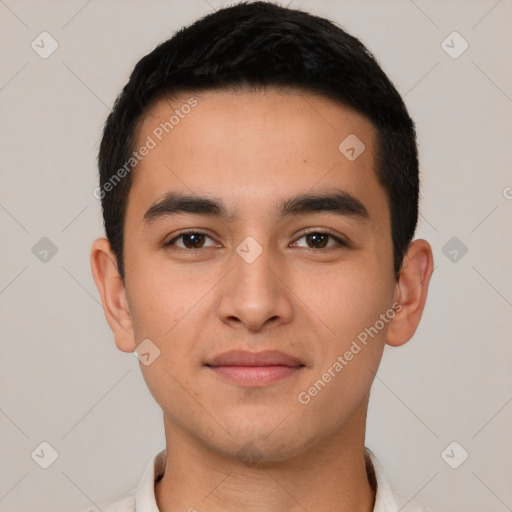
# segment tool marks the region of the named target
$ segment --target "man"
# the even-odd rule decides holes
[[[415,130],[402,99],[364,45],[328,20],[268,3],[256,2],[222,9],[183,29],[137,63],[106,123],[99,153],[100,185],[95,193],[101,198],[107,238],[93,242],[91,268],[118,349],[137,353],[145,381],[163,413],[167,447],[151,459],[138,487],[104,511],[124,511],[377,512],[424,510],[391,490],[373,453],[364,446],[366,416],[370,390],[385,344],[398,347],[412,338],[422,315],[433,265],[431,248],[425,240],[412,240],[417,222],[419,183]]]

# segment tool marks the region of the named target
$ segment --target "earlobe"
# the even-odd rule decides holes
[[[433,257],[430,245],[426,240],[418,239],[410,244],[405,255],[396,288],[395,302],[401,306],[395,309],[395,316],[389,325],[386,340],[387,345],[400,346],[407,342],[414,334],[418,326],[424,310],[431,275],[433,271]]]
[[[109,241],[105,238],[99,238],[93,242],[91,250],[90,263],[93,277],[101,297],[105,317],[114,334],[116,346],[122,351],[127,352],[133,352],[136,347],[133,331],[133,326],[124,284],[119,273],[115,256],[111,249]]]

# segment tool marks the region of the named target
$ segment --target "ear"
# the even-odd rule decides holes
[[[133,352],[136,347],[133,331],[133,326],[124,284],[118,270],[116,259],[109,242],[106,238],[99,238],[93,242],[90,259],[92,273],[97,287],[100,294],[105,316],[108,323],[114,334],[115,342],[119,350],[126,352]]]
[[[425,305],[430,278],[433,271],[433,257],[430,245],[427,241],[419,239],[412,242],[407,249],[396,286],[395,297],[395,315],[390,322],[386,338],[386,343],[391,346],[398,346],[402,345],[412,338],[419,324]]]

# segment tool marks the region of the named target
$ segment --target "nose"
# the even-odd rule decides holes
[[[293,295],[291,290],[287,271],[277,255],[267,248],[263,249],[261,253],[254,260],[243,252],[245,248],[253,250],[250,246],[241,246],[238,252],[234,251],[232,259],[233,267],[221,284],[221,298],[218,304],[218,315],[221,320],[232,327],[243,328],[253,331],[259,331],[264,328],[271,325],[275,327],[290,322],[293,316]]]

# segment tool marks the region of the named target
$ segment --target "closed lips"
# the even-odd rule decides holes
[[[269,351],[252,352],[235,350],[220,354],[206,361],[205,365],[211,367],[228,366],[251,367],[278,366],[301,367],[305,365],[300,360],[293,356],[277,351]]]

